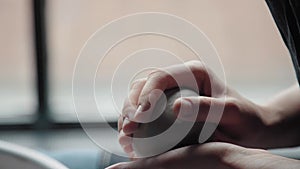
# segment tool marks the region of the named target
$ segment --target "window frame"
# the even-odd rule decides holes
[[[46,12],[45,12],[47,0],[31,0],[32,6],[33,27],[34,57],[35,67],[34,71],[35,75],[36,94],[37,104],[36,110],[33,116],[27,117],[20,117],[12,119],[1,119],[0,126],[0,130],[42,130],[53,129],[76,128],[81,128],[81,124],[78,122],[58,122],[55,117],[51,117],[51,110],[49,107],[48,82],[48,68],[47,35],[46,16]],[[87,122],[90,127],[103,127],[103,122],[96,123],[92,122]],[[109,122],[109,125],[115,128],[117,127],[117,122]]]

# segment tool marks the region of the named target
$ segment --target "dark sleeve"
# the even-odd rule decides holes
[[[295,72],[296,72],[299,84],[300,86],[300,69],[299,65],[300,47],[300,19],[300,0],[266,0],[277,26],[278,27],[282,37],[290,53],[295,68]]]

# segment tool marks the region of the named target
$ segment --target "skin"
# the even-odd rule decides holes
[[[131,135],[138,129],[138,122],[142,121],[145,114],[149,113],[148,109],[152,109],[149,99],[152,91],[158,89],[163,91],[178,86],[174,78],[186,75],[186,66],[191,70],[197,82],[198,90],[202,96],[181,98],[175,101],[173,108],[175,114],[178,115],[179,108],[183,106],[193,109],[198,108],[197,121],[202,122],[206,120],[207,114],[211,105],[225,105],[224,112],[217,129],[214,134],[212,143],[207,143],[200,145],[183,147],[179,149],[170,151],[161,155],[145,159],[137,159],[132,162],[126,163],[122,163],[109,167],[114,169],[129,168],[199,168],[199,166],[206,168],[233,168],[237,169],[274,168],[300,168],[300,162],[298,161],[270,154],[262,149],[269,148],[293,146],[299,145],[300,141],[299,128],[300,130],[300,93],[299,86],[295,86],[281,93],[265,105],[258,105],[243,97],[234,90],[226,86],[204,64],[198,61],[190,61],[180,65],[175,65],[150,73],[147,78],[138,80],[132,84],[128,98],[125,100],[122,115],[119,119],[118,124],[120,133],[119,137],[119,141],[125,152],[134,159],[135,155],[132,146]],[[191,120],[189,115],[177,116],[183,120]],[[212,96],[211,86],[218,91]],[[220,97],[225,97],[221,94],[226,94],[226,100],[220,99]],[[137,112],[138,106],[141,111]],[[186,83],[187,87],[189,82]]]
[[[248,149],[238,146],[232,144],[217,142],[212,143],[208,143],[197,146],[191,146],[185,147],[170,151],[155,157],[138,160],[131,162],[118,163],[106,169],[182,169],[186,168],[191,169],[197,169],[201,168],[208,169],[274,169],[278,168],[283,169],[294,169],[299,168],[299,162],[295,160],[273,155],[263,150],[255,149]]]

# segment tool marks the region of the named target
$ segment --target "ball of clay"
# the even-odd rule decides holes
[[[198,144],[199,135],[203,126],[203,123],[197,122],[193,122],[183,121],[177,122],[175,114],[173,111],[173,104],[175,100],[181,97],[196,96],[200,96],[195,91],[188,89],[182,89],[177,88],[164,91],[166,98],[165,109],[163,113],[159,117],[153,121],[148,123],[141,123],[138,130],[133,134],[133,138],[141,138],[145,139],[137,141],[133,139],[133,149],[137,156],[142,157],[146,157],[159,154],[169,150],[189,145]],[[176,130],[169,134],[167,138],[165,136],[163,139],[159,138],[153,138],[159,135],[169,129],[171,126],[177,128]],[[186,126],[189,125],[192,127],[185,133],[184,132],[184,137],[175,137],[179,134],[181,126]],[[148,138],[152,137],[152,140],[148,139]],[[161,103],[156,105],[162,105]],[[156,110],[154,107],[154,111]]]

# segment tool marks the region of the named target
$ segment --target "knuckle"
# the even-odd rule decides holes
[[[124,100],[124,103],[122,108],[122,112],[124,112],[130,109],[134,109],[135,105],[133,101],[132,101],[128,98]]]
[[[155,71],[151,71],[148,76],[148,79],[153,80],[157,80],[162,79],[168,76],[168,73],[164,72],[166,71],[160,70],[153,70]]]
[[[142,83],[146,80],[144,79],[138,79],[136,80],[135,80],[131,83],[130,88],[131,89],[133,89],[137,87],[138,86],[140,86],[138,85]]]
[[[128,107],[124,107],[122,111],[122,116],[125,117],[129,114],[127,113],[130,113],[132,109],[131,108],[127,106]]]
[[[149,83],[153,84],[155,86],[158,84],[166,83],[172,79],[172,76],[170,74],[163,70],[156,70],[154,71],[153,71],[149,74],[147,79]]]
[[[201,97],[203,98],[200,98],[199,105],[199,107],[210,107],[210,105],[211,101],[205,97]]]
[[[192,61],[187,61],[186,64],[192,67],[199,67],[203,65],[204,63],[202,61],[196,60],[190,60]]]
[[[134,109],[132,105],[130,104],[126,105],[124,105],[122,109],[122,117],[126,116],[126,115],[132,111]]]
[[[190,61],[186,63],[187,65],[190,69],[195,75],[208,75],[208,69],[204,62],[197,60],[194,60]]]
[[[235,98],[229,98],[231,99],[227,99],[225,105],[226,109],[232,111],[239,111],[240,110],[239,105],[239,101]]]

